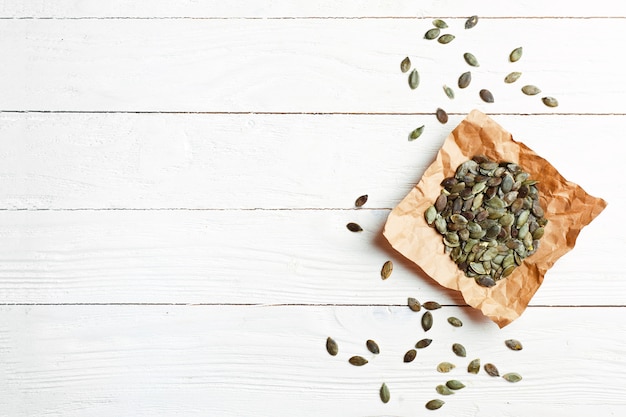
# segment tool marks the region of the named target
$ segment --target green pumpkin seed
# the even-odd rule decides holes
[[[406,73],[410,69],[411,65],[411,62],[409,57],[405,57],[401,62],[400,66],[401,70],[402,73]]]
[[[434,399],[429,401],[425,404],[425,407],[429,410],[435,410],[440,408],[446,403],[443,401],[438,399]]]
[[[421,324],[424,331],[427,331],[431,329],[433,324],[433,319],[432,315],[430,311],[426,311],[423,315],[421,320]]]
[[[484,102],[488,103],[492,103],[494,102],[494,98],[492,94],[489,90],[485,89],[481,89],[479,93],[480,97]]]
[[[516,81],[521,77],[522,73],[520,72],[511,72],[505,77],[504,82],[508,84],[512,83]]]
[[[428,301],[424,303],[423,302],[423,307],[428,310],[434,310],[442,308],[440,307],[442,306],[438,303],[433,301]]]
[[[480,359],[475,359],[471,361],[468,366],[468,373],[476,374],[479,372],[480,368]]]
[[[539,88],[533,85],[525,85],[521,89],[524,94],[531,96],[539,94],[541,91]]]
[[[415,349],[411,349],[405,353],[403,360],[406,363],[412,362],[416,357],[416,351]]]
[[[463,345],[462,345],[458,343],[454,343],[452,346],[452,350],[457,356],[462,357],[466,357],[466,350]]]
[[[444,85],[443,88],[445,93],[448,98],[453,99],[455,98],[454,92],[451,88],[446,85]]]
[[[388,403],[390,399],[390,392],[388,386],[384,382],[381,386],[379,393],[380,395],[381,401],[384,403]]]
[[[349,363],[355,366],[362,366],[368,363],[367,359],[364,358],[360,356],[353,356],[349,359]]]
[[[361,207],[366,203],[368,199],[368,195],[360,195],[355,201],[355,207]]]
[[[499,376],[499,372],[496,366],[490,363],[488,363],[484,365],[484,369],[487,374],[493,377],[497,377]]]
[[[436,19],[432,22],[434,26],[441,29],[448,28],[448,26],[445,21],[444,21],[440,19]]]
[[[420,137],[424,130],[424,125],[421,126],[415,129],[410,133],[409,137],[409,141],[412,141]]]
[[[409,297],[407,301],[408,306],[411,310],[415,312],[419,312],[421,310],[421,306],[420,302],[416,299],[412,297]]]
[[[522,379],[521,375],[517,374],[519,373],[509,373],[505,374],[501,377],[504,377],[502,378],[509,382],[514,383],[521,381]]]
[[[379,346],[378,345],[375,341],[370,339],[366,341],[366,346],[369,351],[374,354],[379,354],[380,352]]]
[[[521,342],[517,341],[519,340],[511,339],[507,339],[509,340],[505,340],[505,345],[510,349],[516,351],[522,350],[523,348]]]
[[[352,232],[359,232],[363,231],[363,230],[359,224],[351,222],[346,225],[346,227]]]
[[[441,373],[447,373],[449,372],[456,367],[455,365],[449,362],[440,362],[437,367],[437,371]]]
[[[414,68],[409,75],[408,80],[409,85],[411,89],[415,89],[419,86],[419,82],[420,80],[418,71]]]
[[[436,387],[436,392],[440,394],[441,395],[450,395],[454,394],[454,391],[450,390],[446,385],[441,384]]]
[[[416,343],[415,347],[419,349],[422,349],[427,347],[432,343],[432,339],[424,338],[426,339],[422,339]]]
[[[510,62],[517,62],[521,57],[523,52],[523,48],[521,47],[517,47],[519,48],[516,48],[510,53],[509,58]]]
[[[451,42],[451,41],[455,39],[455,36],[450,34],[443,34],[445,35],[441,35],[438,39],[438,42],[441,44],[447,44]]]
[[[436,207],[432,204],[425,212],[425,219],[428,225],[432,225],[436,219],[437,213]]]
[[[436,116],[438,121],[443,124],[447,123],[448,119],[448,115],[447,114],[443,109],[439,108],[436,111]]]
[[[472,54],[468,52],[467,52],[463,54],[465,61],[471,66],[475,67],[479,67],[480,66],[478,62],[476,57]]]
[[[468,71],[460,75],[460,76],[458,80],[458,87],[462,89],[468,87],[471,81],[471,72]]]
[[[544,97],[543,96],[542,101],[546,106],[551,107],[556,107],[558,106],[558,102],[556,98],[552,97]]]
[[[432,28],[425,33],[424,38],[428,40],[432,40],[437,38],[438,37],[440,33],[440,29],[438,28]]]
[[[450,380],[446,382],[446,386],[449,388],[453,390],[459,390],[465,387],[465,385],[461,382],[457,380]]]
[[[335,357],[338,353],[338,346],[335,340],[330,337],[328,337],[326,341],[326,349],[329,354]]]
[[[391,274],[393,270],[393,265],[392,261],[388,260],[383,265],[381,271],[381,277],[384,281],[385,280],[390,277]]]
[[[475,15],[468,18],[465,23],[465,29],[470,29],[476,26],[476,25],[478,21],[478,16]]]
[[[448,317],[448,319],[447,319],[450,324],[455,327],[462,327],[463,325],[462,321],[459,319],[455,317]]]

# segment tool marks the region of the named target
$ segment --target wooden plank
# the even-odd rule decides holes
[[[437,1],[433,0],[419,2],[404,0],[390,2],[377,0],[357,1],[353,0],[338,2],[327,0],[294,3],[287,0],[264,1],[251,3],[243,0],[234,0],[227,2],[212,0],[199,2],[192,0],[180,0],[174,3],[163,0],[148,0],[128,2],[116,0],[104,2],[93,0],[84,0],[79,2],[68,0],[56,1],[52,3],[42,0],[32,0],[28,2],[13,0],[4,2],[0,8],[0,16],[5,17],[63,18],[106,17],[176,17],[211,18],[322,17],[356,17],[371,16],[382,17],[449,16],[464,17],[476,14],[482,16],[525,16],[529,17],[560,16],[588,17],[595,16],[626,16],[626,9],[622,3],[609,0],[601,0],[593,2],[574,2],[563,0],[544,2],[521,1],[510,3],[494,0],[484,0],[477,4],[470,4],[466,1],[460,0]]]
[[[456,292],[445,290],[426,277],[390,247],[380,233],[389,210],[224,210],[202,211],[143,210],[131,211],[5,211],[0,213],[0,297],[3,303],[225,303],[262,304],[384,304],[405,305],[407,297],[412,296],[422,300],[433,298],[444,304],[465,304]],[[584,230],[574,251],[566,255],[550,270],[542,287],[532,301],[532,305],[626,305],[626,283],[621,272],[621,256],[624,250],[624,241],[611,225],[620,209],[614,208],[614,215],[602,215]],[[380,279],[380,269],[387,259],[393,260],[395,267],[392,277],[385,281]],[[352,233],[344,226],[351,221],[357,221],[365,230],[360,233]]]
[[[450,30],[459,36],[447,46],[421,38],[431,25],[430,19],[341,19],[171,20],[94,19],[89,20],[0,20],[0,52],[9,58],[0,69],[0,110],[8,111],[249,112],[329,112],[368,113],[372,112],[431,113],[440,105],[452,113],[466,113],[474,107],[494,113],[626,113],[625,88],[618,56],[622,46],[620,36],[626,24],[624,19],[544,19],[524,20],[488,19],[469,32],[461,28],[461,20]],[[473,83],[451,101],[442,93],[442,84],[455,85],[459,74],[469,69],[461,55],[469,50],[479,58],[482,67],[474,69]],[[555,110],[544,106],[539,97],[525,97],[519,90],[523,82],[538,85],[545,95],[556,96],[561,104]],[[405,74],[399,72],[399,63],[408,54],[421,74],[421,85],[416,91],[408,88]],[[514,65],[507,61],[509,51],[521,45],[525,48],[524,58]],[[502,80],[512,69],[525,73],[517,85],[506,85]],[[491,89],[497,100],[492,104],[483,103],[477,95],[481,88]]]
[[[226,209],[275,208],[353,208],[354,201],[360,194],[369,194],[369,200],[365,208],[392,208],[409,192],[432,161],[446,136],[462,119],[463,115],[452,115],[447,125],[438,124],[433,115],[416,116],[388,115],[299,115],[221,114],[217,115],[127,114],[8,114],[0,114],[0,136],[3,140],[0,156],[0,209],[66,209],[89,208],[100,209],[153,208]],[[619,213],[626,209],[623,196],[615,194],[611,180],[615,167],[621,166],[621,152],[606,152],[620,142],[626,116],[543,116],[493,115],[494,119],[521,141],[549,160],[568,179],[579,184],[591,194],[603,197],[610,202],[609,211]],[[427,125],[418,141],[408,142],[408,132],[421,124]],[[581,150],[576,153],[563,151],[567,149]]]
[[[0,405],[8,416],[106,416],[117,415],[254,416],[314,416],[413,415],[424,409],[424,402],[436,397],[435,386],[453,378],[466,383],[466,388],[447,398],[443,410],[450,415],[544,415],[567,416],[588,413],[623,415],[626,410],[623,388],[626,384],[626,362],[621,347],[626,334],[624,308],[532,308],[514,324],[502,330],[465,309],[447,307],[433,312],[436,326],[426,335],[419,327],[419,315],[405,308],[368,307],[153,306],[0,306],[0,333],[3,360]],[[525,378],[515,385],[485,374],[469,375],[465,369],[469,360],[476,358],[496,364],[501,373],[519,372]],[[434,342],[411,363],[402,363],[402,355],[422,337],[431,337]],[[328,356],[323,345],[330,334],[339,342],[340,351],[337,357]],[[377,396],[382,381],[389,385],[393,400],[384,405]],[[371,362],[359,369],[346,362],[353,354],[365,355]],[[525,348],[518,352],[509,351],[502,342],[510,337],[521,340]],[[369,337],[378,341],[382,352],[377,356],[367,353],[364,344]],[[449,347],[454,342],[463,343],[468,351],[467,359],[454,356]],[[444,360],[458,365],[449,375],[436,372],[436,364]],[[465,321],[463,328],[453,328],[443,321],[451,314]]]

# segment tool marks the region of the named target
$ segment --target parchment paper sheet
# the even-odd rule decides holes
[[[561,256],[574,248],[576,239],[583,227],[589,224],[607,205],[606,201],[589,195],[579,186],[563,178],[553,166],[522,143],[513,140],[512,135],[486,115],[474,109],[453,131],[446,139],[435,160],[427,169],[420,181],[389,215],[383,233],[392,246],[403,255],[414,262],[427,274],[444,287],[460,291],[469,305],[480,310],[502,328],[520,316],[543,281],[545,274]],[[534,179],[539,180],[540,203],[548,220],[538,251],[529,257],[509,276],[490,288],[481,287],[463,273],[444,251],[442,237],[435,229],[428,226],[424,218],[424,212],[435,200],[440,193],[442,179],[453,176],[458,165],[478,154],[485,155],[495,161],[509,161],[517,163]]]

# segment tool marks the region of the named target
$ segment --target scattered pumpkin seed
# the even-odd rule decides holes
[[[434,26],[441,29],[448,28],[448,26],[446,22],[440,19],[436,19],[432,22]]]
[[[425,404],[425,407],[429,410],[436,410],[442,407],[445,403],[444,401],[438,399],[434,399],[429,401]]]
[[[505,77],[504,82],[508,84],[512,83],[516,81],[521,77],[522,73],[520,72],[511,72]]]
[[[544,97],[543,96],[542,101],[546,106],[551,107],[556,107],[558,106],[558,102],[556,98],[547,96],[549,97]]]
[[[525,85],[521,89],[524,94],[531,96],[539,94],[541,91],[539,88],[533,85]]]
[[[499,376],[499,372],[496,366],[490,363],[488,363],[484,365],[484,369],[487,374],[493,377],[497,377]]]
[[[514,383],[521,381],[522,379],[521,375],[520,375],[517,373],[511,372],[513,373],[508,373],[503,375],[502,378],[509,382]]]
[[[415,129],[410,133],[409,137],[409,141],[412,141],[420,137],[424,130],[425,126],[423,125]]]
[[[488,103],[492,103],[494,102],[494,98],[492,94],[489,90],[485,89],[481,89],[479,93],[480,97],[484,102]]]
[[[447,44],[451,42],[451,41],[455,39],[455,36],[450,34],[443,34],[445,35],[441,35],[438,39],[438,42],[441,44]]]
[[[355,201],[355,206],[357,207],[361,207],[366,203],[368,199],[368,195],[360,195]]]
[[[416,348],[421,349],[428,347],[432,342],[432,339],[424,338],[417,342],[415,346]]]
[[[430,311],[426,311],[423,315],[421,320],[421,324],[424,331],[428,331],[432,328],[433,320],[432,313],[431,315]]]
[[[449,372],[456,367],[455,365],[449,362],[441,362],[437,367],[437,371],[441,373],[447,373]]]
[[[517,62],[521,57],[523,52],[523,48],[521,47],[517,47],[519,48],[516,48],[510,53],[509,58],[510,62]]]
[[[432,40],[437,38],[438,36],[439,38],[440,30],[439,28],[432,28],[425,33],[424,38],[428,40]]]
[[[423,307],[428,310],[433,310],[440,309],[441,307],[441,306],[438,302],[432,301],[428,301],[423,303]]]
[[[326,349],[329,354],[335,357],[338,353],[338,346],[335,340],[330,337],[328,337],[326,341]]]
[[[373,340],[370,339],[366,341],[367,350],[368,349],[371,353],[375,354],[379,354],[380,352],[380,350],[378,344]]]
[[[458,80],[458,87],[462,89],[468,87],[471,81],[471,72],[468,71],[461,74]]]
[[[382,402],[384,403],[388,403],[390,399],[390,392],[388,386],[385,384],[387,383],[383,383],[379,391],[380,397]]]
[[[465,387],[465,385],[461,382],[457,380],[450,380],[446,382],[446,386],[449,388],[453,390],[459,390]]]
[[[414,349],[409,349],[405,354],[403,360],[406,363],[412,362],[416,357],[416,350]]]
[[[478,16],[475,15],[468,18],[465,23],[465,29],[470,29],[476,26],[476,25],[478,21]]]
[[[521,342],[517,341],[519,340],[511,339],[507,339],[509,340],[505,340],[505,344],[509,349],[513,350],[518,351],[523,349]]]
[[[420,82],[419,75],[417,69],[413,69],[409,75],[408,80],[409,85],[411,89],[416,89],[419,85],[419,80]]]
[[[455,327],[462,327],[463,325],[462,321],[459,319],[455,317],[448,317],[448,319],[447,319],[450,324]]]
[[[450,395],[454,394],[454,391],[450,390],[446,385],[441,384],[436,387],[436,392],[440,394],[441,395]]]
[[[436,116],[438,121],[443,124],[447,123],[448,120],[448,116],[444,109],[438,108],[436,111]]]
[[[359,232],[363,231],[363,230],[359,224],[351,222],[346,225],[346,227],[352,232]]]
[[[475,359],[471,361],[468,366],[468,373],[476,374],[479,372],[480,368],[480,359]]]
[[[407,301],[407,303],[410,309],[415,312],[419,312],[421,310],[421,306],[420,302],[416,299],[412,297],[409,297]]]
[[[468,52],[465,52],[463,56],[468,65],[475,67],[479,67],[480,66],[476,57],[472,54]]]
[[[409,57],[407,55],[401,62],[400,66],[402,73],[406,73],[410,69],[411,65],[411,62]]]
[[[445,85],[443,87],[445,93],[448,98],[453,99],[455,98],[454,91],[449,86]]]
[[[466,351],[463,345],[462,345],[458,343],[454,343],[452,346],[452,349],[455,354],[460,357],[466,357]]]
[[[349,359],[349,363],[355,366],[362,366],[368,363],[368,360],[360,356],[353,356]]]
[[[388,260],[383,265],[381,271],[381,277],[384,281],[385,280],[390,277],[391,274],[393,270],[393,265],[392,261]]]

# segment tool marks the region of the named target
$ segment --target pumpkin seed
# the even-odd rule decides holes
[[[465,387],[465,385],[461,382],[457,380],[450,380],[446,382],[446,386],[449,388],[453,390],[459,390]]]
[[[363,231],[363,230],[360,225],[356,223],[351,222],[346,225],[346,227],[352,232],[359,232]]]
[[[539,94],[541,91],[539,88],[533,85],[525,85],[521,89],[524,94],[531,96]]]
[[[338,353],[338,346],[335,340],[330,337],[328,337],[326,341],[326,349],[329,354],[335,357]]]
[[[470,29],[476,26],[476,25],[478,21],[478,16],[475,15],[468,18],[465,23],[465,29]]]
[[[521,47],[517,47],[519,48],[515,48],[509,55],[509,58],[510,62],[517,62],[521,57],[523,52],[523,48]]]
[[[463,325],[462,321],[459,319],[455,317],[448,317],[448,319],[447,319],[450,324],[455,327],[462,327]]]
[[[484,365],[484,369],[487,374],[493,377],[497,377],[499,376],[499,372],[496,366],[490,363],[488,363]]]
[[[366,203],[368,199],[368,195],[360,195],[355,201],[355,206],[357,207],[361,207]]]
[[[432,22],[434,26],[441,29],[448,28],[448,26],[445,21],[444,21],[440,19],[436,19]]]
[[[446,385],[441,384],[436,387],[436,392],[441,395],[450,395],[454,394],[454,391],[453,391],[446,386]]]
[[[425,126],[423,125],[415,129],[410,133],[409,137],[409,141],[412,141],[420,137],[424,130]]]
[[[447,114],[443,109],[439,108],[436,111],[436,116],[438,121],[443,124],[447,123],[448,119],[448,115]]]
[[[463,56],[468,65],[475,67],[479,67],[480,66],[476,57],[472,54],[468,52],[465,52]]]
[[[362,366],[368,363],[368,360],[360,356],[353,356],[349,359],[349,363],[355,366]]]
[[[393,270],[393,265],[392,261],[388,260],[383,265],[381,271],[381,277],[384,281],[385,280],[390,277],[391,274]]]
[[[509,382],[514,383],[521,381],[522,379],[521,375],[520,375],[517,373],[511,372],[513,373],[508,373],[503,375],[502,378]]]
[[[556,107],[558,106],[558,102],[556,98],[552,97],[544,97],[543,96],[542,101],[546,106],[551,107]]]
[[[423,315],[421,320],[421,324],[424,331],[427,331],[431,329],[433,324],[433,319],[432,315],[430,311],[426,311]]]
[[[448,98],[453,99],[455,98],[454,92],[451,88],[446,85],[444,85],[443,88],[445,93]]]
[[[447,44],[451,42],[451,41],[455,39],[455,36],[450,34],[443,34],[445,35],[441,35],[438,39],[438,42],[442,44]]]
[[[409,57],[407,56],[402,60],[400,65],[401,71],[402,73],[406,73],[410,69],[411,65],[411,62]]]
[[[427,347],[432,343],[432,339],[424,338],[426,339],[422,339],[416,343],[415,347],[419,349],[422,349]]]
[[[419,85],[420,78],[417,69],[413,69],[409,75],[408,80],[409,85],[411,89],[416,89]]]
[[[438,303],[433,301],[428,301],[423,303],[423,307],[428,310],[434,310],[442,308],[440,307],[442,306]]]
[[[468,87],[471,81],[471,72],[468,71],[461,74],[458,80],[458,87],[462,89]]]
[[[475,359],[471,361],[468,366],[468,373],[476,374],[479,372],[480,368],[480,359]]]
[[[505,77],[504,82],[508,84],[516,81],[521,77],[522,73],[520,72],[511,72]]]
[[[463,345],[462,345],[458,343],[454,343],[452,346],[452,350],[457,356],[462,357],[466,357],[466,350]]]
[[[373,340],[370,339],[366,341],[366,346],[369,351],[374,354],[379,354],[380,352],[380,350],[378,344]]]
[[[425,404],[425,407],[429,410],[435,410],[440,408],[446,403],[443,401],[438,399],[434,399],[429,401]]]
[[[390,392],[388,386],[385,384],[387,383],[383,383],[379,391],[380,397],[382,402],[384,403],[388,403],[390,399]]]
[[[421,306],[420,302],[416,299],[412,297],[409,297],[407,303],[410,309],[415,312],[419,312],[421,310]]]
[[[415,359],[416,355],[416,350],[414,349],[409,349],[405,354],[403,360],[406,363],[412,362]]]
[[[479,93],[480,97],[484,102],[488,103],[492,103],[494,102],[494,98],[492,94],[489,90],[485,89],[481,89]]]
[[[510,349],[516,351],[522,350],[523,348],[521,342],[517,341],[519,340],[511,339],[507,339],[509,340],[505,340],[505,345]]]
[[[437,371],[441,373],[447,373],[449,372],[456,367],[455,365],[449,362],[441,362],[437,367]]]
[[[432,40],[437,38],[438,37],[440,33],[440,29],[438,28],[432,28],[425,33],[424,38],[428,40]]]

